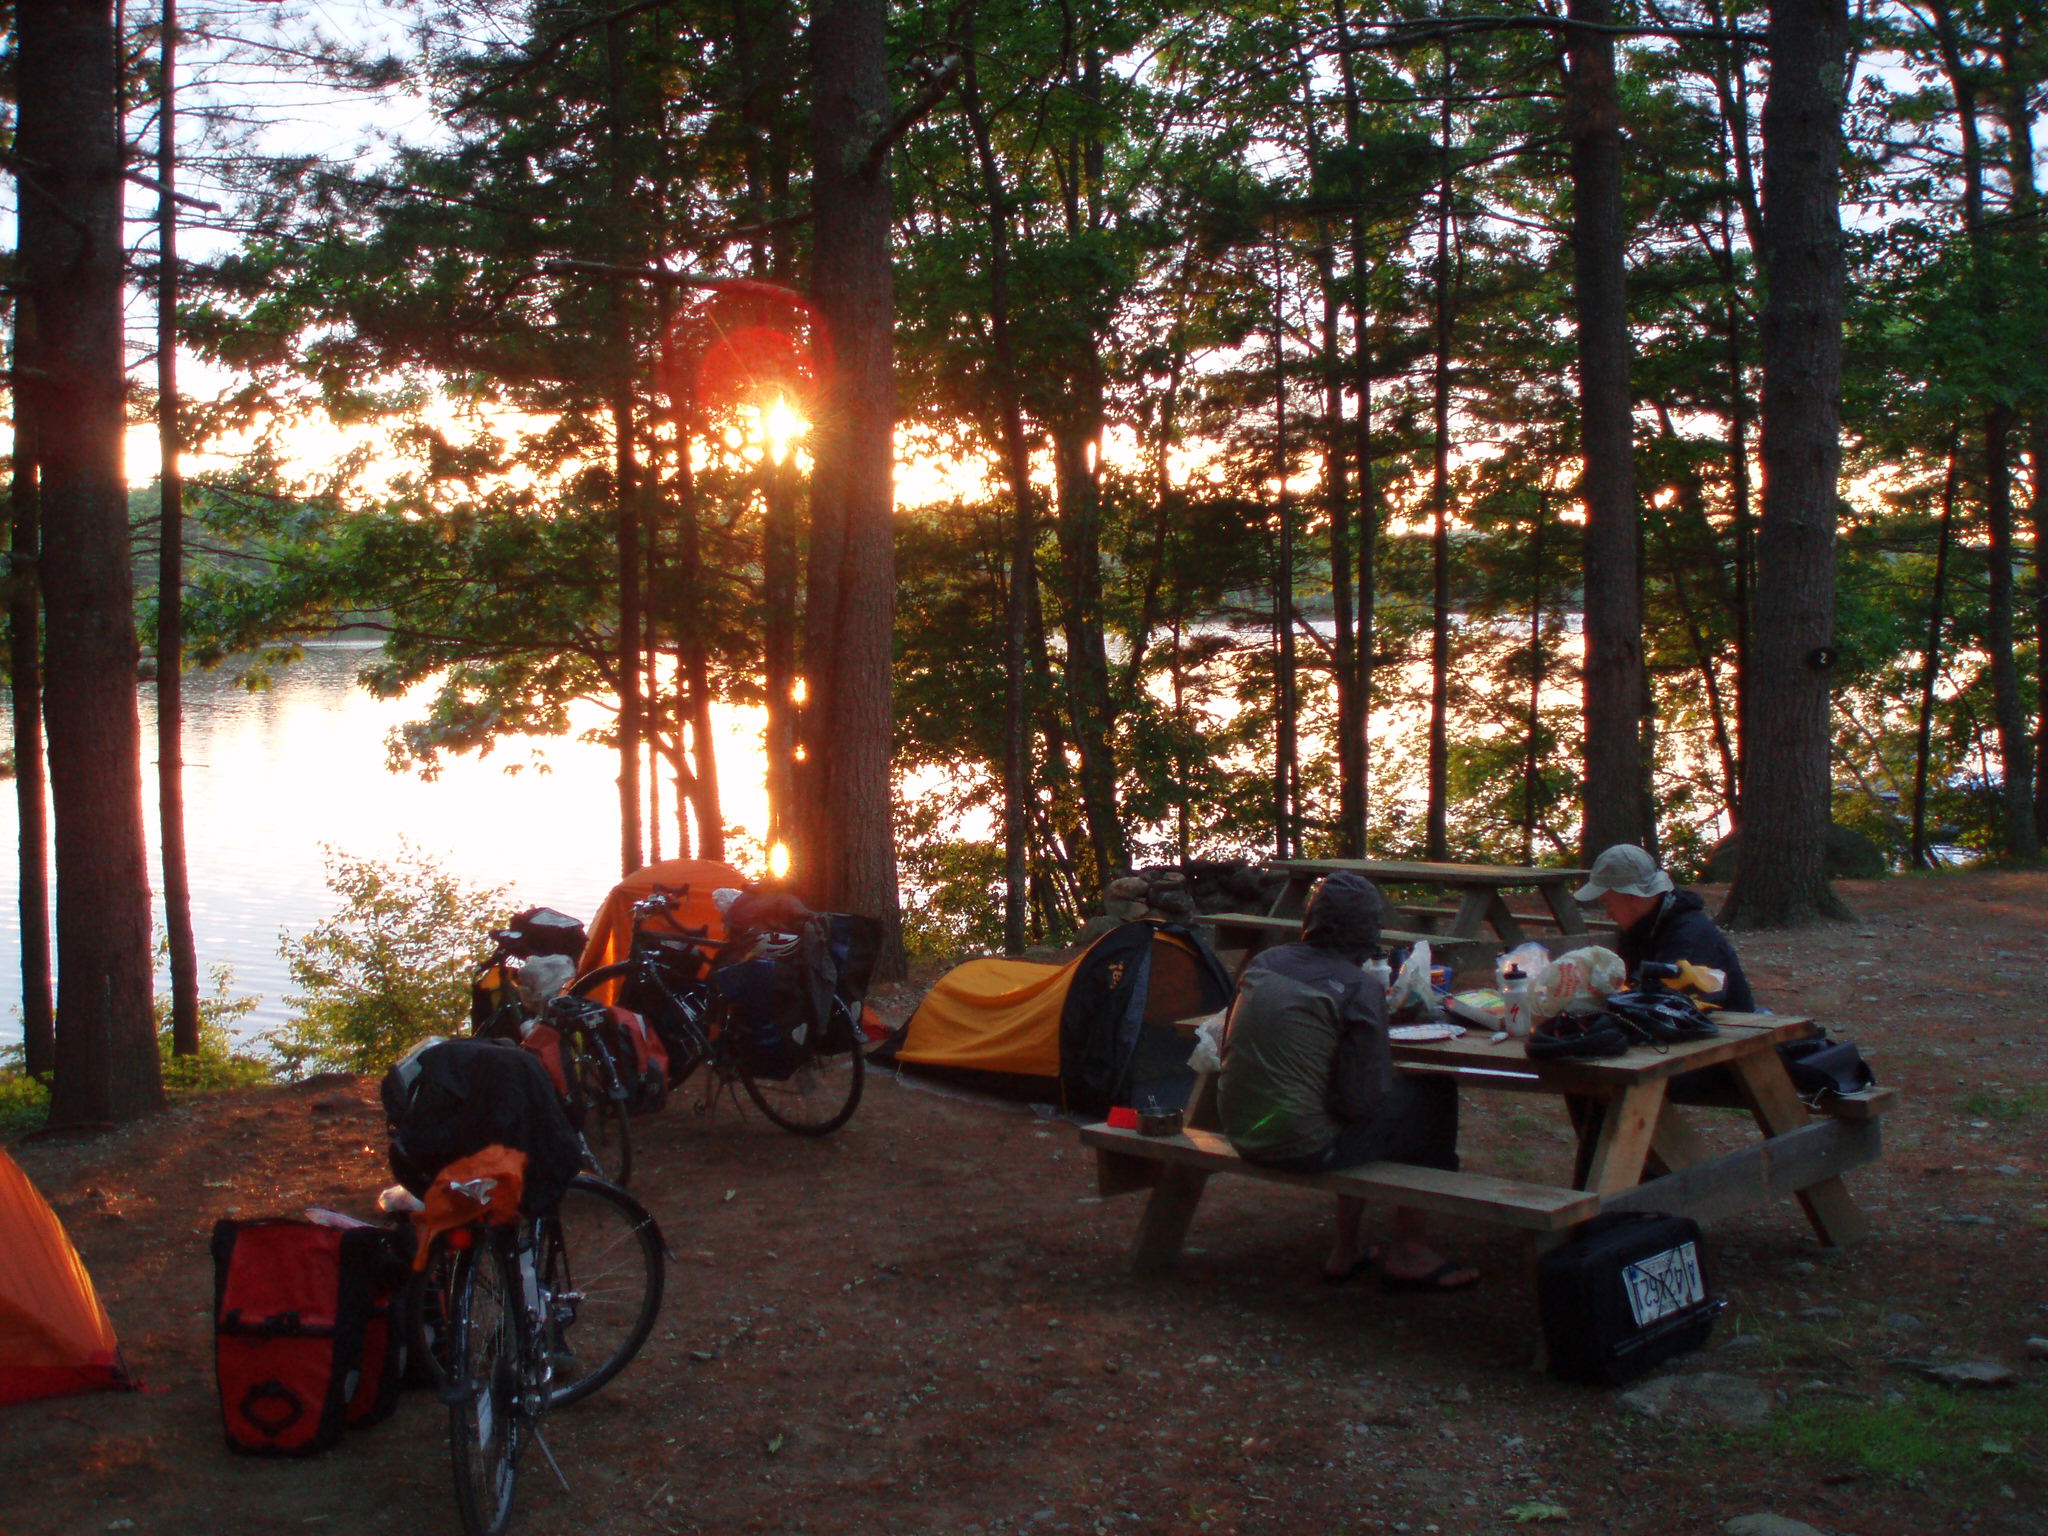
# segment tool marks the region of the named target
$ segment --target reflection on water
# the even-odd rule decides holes
[[[236,991],[263,996],[248,1026],[259,1031],[282,1021],[289,982],[278,949],[280,933],[302,934],[336,905],[324,882],[323,843],[358,856],[386,856],[407,839],[473,884],[510,886],[514,907],[550,904],[587,920],[617,877],[616,757],[607,749],[570,739],[514,745],[486,759],[456,759],[432,782],[386,771],[385,735],[419,711],[405,701],[377,700],[352,682],[368,648],[356,643],[309,645],[306,660],[279,673],[272,689],[254,694],[233,686],[232,669],[186,676],[187,831],[194,922],[202,969],[221,962],[233,968]],[[0,1041],[19,1039],[17,806],[10,784],[0,793]],[[735,710],[719,720],[727,820],[758,832],[766,820],[758,789],[758,724]],[[154,688],[143,686],[142,704],[153,882],[159,882],[154,795]]]

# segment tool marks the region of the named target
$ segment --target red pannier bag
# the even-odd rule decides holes
[[[309,1456],[333,1445],[344,1428],[374,1424],[392,1413],[400,1383],[403,1356],[396,1307],[409,1271],[389,1232],[377,1227],[338,1228],[292,1219],[220,1222],[214,1228],[216,1372],[223,1426],[229,1448],[249,1454]]]
[[[608,1007],[606,1020],[600,1027],[627,1093],[627,1108],[634,1114],[658,1112],[664,1106],[669,1079],[669,1056],[666,1046],[639,1014],[618,1006]]]

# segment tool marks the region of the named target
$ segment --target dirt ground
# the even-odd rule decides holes
[[[1812,1012],[1859,1042],[1903,1100],[1885,1122],[1886,1159],[1849,1180],[1874,1229],[1849,1251],[1821,1250],[1791,1202],[1712,1225],[1708,1259],[1730,1303],[1711,1344],[1670,1371],[1682,1390],[1653,1418],[1618,1394],[1565,1385],[1529,1371],[1534,1302],[1512,1239],[1495,1228],[1443,1223],[1443,1244],[1488,1272],[1481,1288],[1451,1297],[1398,1297],[1316,1281],[1329,1213],[1318,1198],[1230,1179],[1213,1185],[1177,1273],[1143,1284],[1125,1272],[1138,1201],[1100,1201],[1070,1125],[877,1077],[850,1127],[821,1143],[797,1140],[728,1101],[706,1118],[683,1101],[637,1127],[644,1157],[635,1183],[673,1247],[664,1314],[645,1353],[615,1385],[546,1429],[572,1490],[564,1493],[537,1455],[522,1464],[518,1532],[898,1534],[1497,1533],[1536,1523],[1589,1532],[1718,1532],[1735,1516],[1770,1512],[1835,1533],[2048,1532],[2048,1362],[2028,1357],[2027,1338],[2048,1334],[2047,875],[1990,873],[1845,885],[1857,922],[1740,941],[1759,999],[1780,1012]],[[289,1213],[316,1202],[369,1215],[386,1167],[372,1081],[344,1081],[215,1097],[112,1137],[13,1149],[68,1223],[145,1387],[0,1410],[0,1532],[346,1533],[453,1529],[444,1417],[428,1394],[408,1394],[393,1418],[304,1463],[239,1458],[222,1449],[211,1376],[207,1236],[217,1216]],[[1488,1094],[1466,1108],[1467,1167],[1564,1180],[1571,1146],[1561,1111],[1545,1102]],[[2013,1366],[2017,1385],[1972,1393],[1923,1383],[1915,1367],[1979,1359]],[[1685,1409],[1703,1397],[1768,1413],[1747,1427]],[[907,987],[880,1000],[899,1018],[916,998]]]

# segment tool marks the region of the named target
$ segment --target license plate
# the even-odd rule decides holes
[[[1705,1300],[1704,1285],[1695,1244],[1688,1242],[1673,1249],[1632,1263],[1622,1270],[1622,1280],[1636,1325],[1640,1328]]]

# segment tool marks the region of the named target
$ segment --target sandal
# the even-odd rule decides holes
[[[1448,1259],[1426,1275],[1410,1276],[1385,1273],[1381,1275],[1381,1289],[1388,1293],[1447,1293],[1467,1289],[1479,1283],[1480,1275],[1457,1261]]]
[[[1376,1272],[1382,1254],[1378,1247],[1372,1246],[1365,1249],[1346,1270],[1339,1272],[1324,1271],[1321,1277],[1323,1284],[1342,1285],[1367,1276]]]

